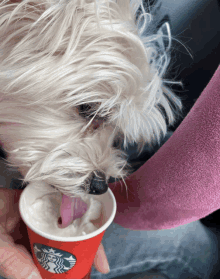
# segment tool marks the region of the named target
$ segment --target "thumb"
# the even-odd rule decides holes
[[[101,242],[97,252],[94,260],[94,264],[93,264],[96,269],[100,272],[104,274],[109,273],[110,271],[110,270],[108,262],[103,245]]]
[[[24,279],[22,278],[31,279],[40,279],[42,278],[34,263],[30,254],[29,253],[23,246],[14,244],[12,238],[9,236],[0,234],[0,275],[7,278],[14,279]]]

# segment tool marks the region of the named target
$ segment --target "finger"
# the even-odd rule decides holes
[[[19,245],[15,245],[13,242],[11,237],[4,235],[0,235],[0,275],[7,278],[14,279],[25,279],[23,278],[32,279],[40,279],[42,278],[33,261],[31,256],[25,248]]]
[[[105,253],[104,247],[103,247],[102,243],[101,243],[96,254],[94,261],[94,265],[96,269],[100,272],[105,274],[110,272],[110,270],[106,254]]]
[[[20,195],[21,195],[21,191],[19,190],[12,190],[14,191],[7,189],[0,189],[0,233],[7,234],[12,233],[15,228],[21,217],[20,216],[18,204]]]

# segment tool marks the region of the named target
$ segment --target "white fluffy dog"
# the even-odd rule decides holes
[[[109,178],[122,179],[129,173],[125,155],[120,147],[138,142],[140,150],[146,142],[150,145],[160,141],[167,131],[167,126],[173,123],[181,111],[181,100],[167,87],[174,82],[163,79],[169,61],[167,52],[160,44],[161,35],[151,34],[144,37],[142,33],[150,22],[150,15],[146,13],[141,0],[64,0],[26,0],[20,1],[1,0],[0,8],[0,137],[2,145],[7,154],[9,164],[19,169],[23,176],[25,182],[44,181],[68,196],[76,196],[84,193],[99,194],[106,192]],[[142,13],[136,18],[137,13],[141,8]],[[137,28],[142,19],[142,28]]]

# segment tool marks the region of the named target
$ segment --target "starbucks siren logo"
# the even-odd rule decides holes
[[[76,257],[73,255],[65,251],[56,248],[52,248],[48,246],[42,244],[34,243],[34,252],[37,259],[40,264],[43,268],[49,272],[59,274],[69,271],[71,268],[75,266],[76,262]]]

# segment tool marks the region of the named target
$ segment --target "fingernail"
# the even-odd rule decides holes
[[[106,274],[110,272],[110,268],[108,262],[108,261],[105,255],[103,257],[104,261],[103,262],[103,267],[105,271]]]
[[[105,271],[106,269],[106,274],[110,272],[110,268],[107,262],[104,264]]]

